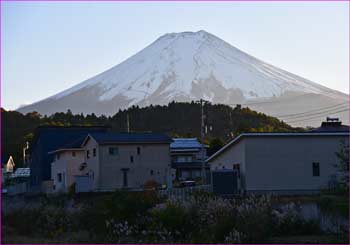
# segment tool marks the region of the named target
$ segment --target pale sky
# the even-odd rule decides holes
[[[148,45],[165,33],[204,30],[213,34],[242,50],[266,62],[331,88],[347,93],[349,92],[349,2],[343,2],[210,2],[98,2],[2,2],[1,21],[1,31],[2,97],[1,106],[7,109],[16,109],[21,105],[31,103],[48,97],[106,70],[128,58]]]

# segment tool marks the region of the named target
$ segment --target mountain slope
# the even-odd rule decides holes
[[[70,109],[75,113],[113,114],[119,109],[123,109],[133,105],[146,106],[152,104],[166,104],[171,101],[189,101],[203,98],[214,103],[235,104],[245,104],[262,112],[275,113],[297,113],[307,109],[323,108],[325,100],[328,104],[347,103],[348,95],[332,90],[268,64],[241,51],[213,35],[203,31],[166,34],[138,53],[116,66],[71,88],[46,99],[19,109],[20,112],[27,112],[35,110],[43,114],[51,114],[55,112]],[[279,100],[286,101],[290,100],[283,107],[271,109],[271,105],[278,105]],[[314,95],[319,95],[316,100],[308,100]],[[265,103],[271,100],[275,103]],[[303,103],[302,98],[309,104]]]

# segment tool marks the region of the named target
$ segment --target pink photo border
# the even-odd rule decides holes
[[[242,0],[183,0],[100,0],[102,1],[96,0],[0,0],[0,41],[2,41],[2,2],[62,2],[102,2],[100,3],[107,2],[214,2],[212,3],[219,2],[348,2],[348,13],[350,19],[350,0]],[[0,108],[2,108],[2,64],[1,60],[2,56],[2,46],[0,42]],[[2,209],[2,174],[1,176],[0,187],[1,191],[0,200],[0,212]],[[0,139],[2,138],[2,115],[0,112]],[[0,244],[2,244],[2,216],[0,222]],[[2,165],[2,141],[0,140],[0,153],[1,163]],[[350,68],[348,76],[350,85]],[[87,245],[98,245],[96,244],[84,244]],[[350,63],[350,52],[349,55],[349,65]],[[350,197],[349,192],[347,197]],[[349,96],[350,94],[350,87],[349,89]],[[349,33],[350,38],[350,32],[348,29]],[[271,244],[265,244],[268,245],[273,245]],[[349,45],[350,48],[350,42]],[[349,117],[350,120],[350,114]]]

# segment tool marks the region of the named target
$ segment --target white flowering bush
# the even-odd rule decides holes
[[[242,241],[242,237],[243,239],[244,235],[243,233],[238,231],[234,228],[226,237],[225,235],[224,243],[230,244],[241,243]]]
[[[68,233],[84,231],[89,235],[89,241],[95,243],[101,242],[106,243],[251,243],[264,242],[273,236],[313,234],[321,229],[317,223],[302,219],[298,205],[291,203],[273,208],[270,196],[257,196],[237,197],[233,199],[220,198],[208,193],[197,193],[186,200],[173,198],[159,199],[152,193],[136,193],[118,192],[96,200],[94,204],[84,202],[84,207],[76,206],[74,202],[67,208],[63,205],[55,206],[51,204],[38,209],[20,211],[5,215],[4,219],[4,225],[10,227],[16,227],[19,234],[29,234],[34,233],[40,236],[50,238],[65,237]]]
[[[294,202],[283,205],[278,211],[278,209],[274,209],[272,212],[273,217],[278,225],[281,225],[285,223],[295,222],[299,219],[301,218],[299,208]]]

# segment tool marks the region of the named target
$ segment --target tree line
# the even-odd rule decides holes
[[[41,125],[64,126],[89,126],[106,125],[110,126],[113,132],[127,132],[129,123],[129,132],[158,132],[165,133],[172,137],[200,137],[201,127],[201,108],[199,103],[195,102],[186,103],[178,102],[172,102],[167,105],[152,105],[145,107],[133,106],[127,109],[121,110],[110,116],[92,114],[74,114],[69,110],[66,112],[58,112],[51,115],[42,115],[37,112],[31,112],[26,114],[22,114],[16,111],[7,111],[1,108],[2,124],[2,145],[1,162],[5,163],[11,154],[14,158],[17,167],[21,165],[23,161],[22,154],[22,149],[27,141],[30,143],[36,128]],[[289,132],[302,131],[302,128],[294,128],[276,118],[252,110],[248,108],[243,108],[239,105],[234,108],[226,105],[206,103],[204,106],[205,124],[206,126],[204,143],[209,144],[209,154],[213,153],[217,150],[227,141],[241,133],[248,132]]]

